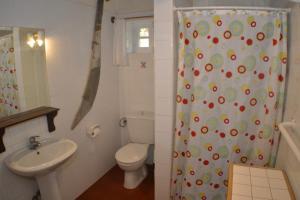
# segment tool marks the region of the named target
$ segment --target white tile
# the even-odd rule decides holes
[[[271,188],[271,190],[272,196],[274,200],[290,200],[290,196],[288,190],[276,189]]]
[[[172,159],[173,145],[173,132],[169,131],[170,132],[155,132],[155,147],[154,151],[155,155],[154,154],[155,160],[155,164],[166,164],[171,165]]]
[[[173,114],[173,110],[174,112],[175,107],[174,103],[173,98],[168,99],[162,98],[159,98],[155,99],[155,114],[159,115],[163,115],[172,116]]]
[[[83,4],[89,6],[96,7],[96,1],[92,0],[67,0],[69,1]],[[107,7],[107,3],[106,3],[104,7],[106,8]]]
[[[252,200],[252,198],[247,196],[236,195],[232,195],[232,200]]]
[[[171,165],[170,165],[159,164],[155,165],[155,200],[165,200],[169,199],[170,191],[171,170]]]
[[[176,89],[174,84],[175,80],[176,74],[175,72],[176,68],[171,60],[156,60],[155,63],[155,97],[158,98],[174,98],[175,96],[175,91]]]
[[[154,55],[155,61],[155,108],[156,118],[161,120],[156,127],[155,138],[156,138],[155,157],[156,162],[155,173],[155,200],[164,200],[169,199],[170,189],[169,185],[170,181],[170,176],[172,152],[172,142],[173,130],[169,131],[174,110],[174,106],[173,97],[175,89],[173,83],[174,75],[172,72],[173,68],[173,52],[174,54],[173,45],[173,0],[154,0],[154,24],[155,37],[154,41],[155,51]],[[160,115],[165,115],[165,118],[158,116]],[[163,123],[167,123],[167,126],[164,126]],[[163,59],[167,61],[157,61]]]
[[[174,66],[173,61],[169,59],[156,59],[155,62],[155,68],[162,68],[169,67],[174,68],[172,67],[177,68],[175,67]]]
[[[271,188],[283,189],[287,189],[287,185],[284,179],[277,179],[269,178],[269,183]]]
[[[173,47],[173,43],[170,39],[170,41],[160,40],[155,40],[154,45],[155,45],[155,49],[154,56],[155,60],[160,59],[173,59],[173,52],[174,54]]]
[[[163,40],[170,41],[168,40],[172,39],[173,31],[173,22],[171,21],[159,21],[155,23],[154,30],[155,31],[154,36],[155,40]]]
[[[258,198],[262,198],[271,199],[272,197],[271,192],[269,188],[259,187],[252,187],[252,196]]]
[[[195,1],[191,0],[184,0],[186,1],[178,0],[173,1],[175,2],[175,6],[178,7],[189,7],[193,6],[193,3],[197,3]]]
[[[233,173],[236,174],[250,175],[249,167],[240,166],[238,165],[234,165],[233,169]]]
[[[267,175],[266,174],[266,170],[264,169],[251,167],[250,170],[250,171],[251,176],[262,177],[266,177]]]
[[[276,170],[268,169],[267,172],[267,176],[270,178],[284,179],[284,178],[283,174],[281,170]]]
[[[155,118],[155,132],[159,131],[162,132],[173,132],[174,129],[173,124],[173,117],[169,116],[156,115]]]
[[[233,184],[233,193],[234,195],[238,195],[249,196],[250,198],[251,194],[251,186],[247,185],[235,184]]]
[[[126,113],[132,113],[136,111],[142,111],[140,110],[149,111],[154,111],[154,77],[153,58],[153,54],[144,54],[136,53],[132,54],[129,54],[130,67],[118,67],[119,75],[119,90],[120,108],[123,115]],[[140,64],[141,60],[145,61],[147,64],[147,68],[140,68]]]
[[[251,184],[254,186],[269,187],[268,179],[263,177],[256,177],[252,176],[251,179]]]
[[[155,98],[170,98],[175,99],[175,93],[176,93],[173,82],[164,80],[158,80],[156,81],[155,82]]]
[[[155,76],[155,80],[163,80],[167,82],[167,81],[173,83],[175,73],[177,68],[176,67],[171,60],[165,59],[163,60],[156,60],[155,63],[155,68],[154,72]]]
[[[242,184],[251,185],[250,178],[250,176],[242,175],[238,174],[234,174],[233,177],[233,183],[236,184]]]
[[[172,21],[173,19],[173,1],[171,0],[155,0],[154,3],[154,17],[155,21]]]

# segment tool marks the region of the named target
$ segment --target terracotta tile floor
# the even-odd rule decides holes
[[[77,198],[77,200],[154,200],[154,168],[151,166],[147,166],[149,172],[147,177],[141,184],[138,188],[132,190],[128,190],[123,187],[124,172],[117,166],[115,166],[109,171],[101,178],[86,191],[82,195]]]

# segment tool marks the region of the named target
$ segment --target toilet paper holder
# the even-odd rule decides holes
[[[101,129],[100,125],[96,124],[94,125],[93,125],[87,128],[87,135],[92,138],[94,138],[99,135],[99,134],[101,130]]]
[[[127,118],[126,117],[122,117],[119,122],[119,126],[122,127],[126,127],[127,125]]]

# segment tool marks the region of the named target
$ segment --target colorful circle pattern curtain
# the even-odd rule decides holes
[[[277,12],[234,10],[220,10],[216,11],[178,11],[179,22],[178,29],[178,75],[176,123],[173,159],[173,173],[171,183],[172,190],[171,195],[172,200],[209,200],[226,199],[227,179],[227,167],[229,162],[240,163],[262,166],[272,166],[275,161],[279,136],[277,125],[282,118],[287,60],[287,12]]]

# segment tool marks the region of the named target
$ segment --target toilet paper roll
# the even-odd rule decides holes
[[[92,139],[93,138],[97,137],[100,133],[100,131],[101,131],[99,127],[97,127],[97,129],[96,127],[91,135]]]
[[[98,136],[100,134],[101,130],[99,125],[96,125],[89,127],[87,133],[88,136],[92,138],[94,138]]]

